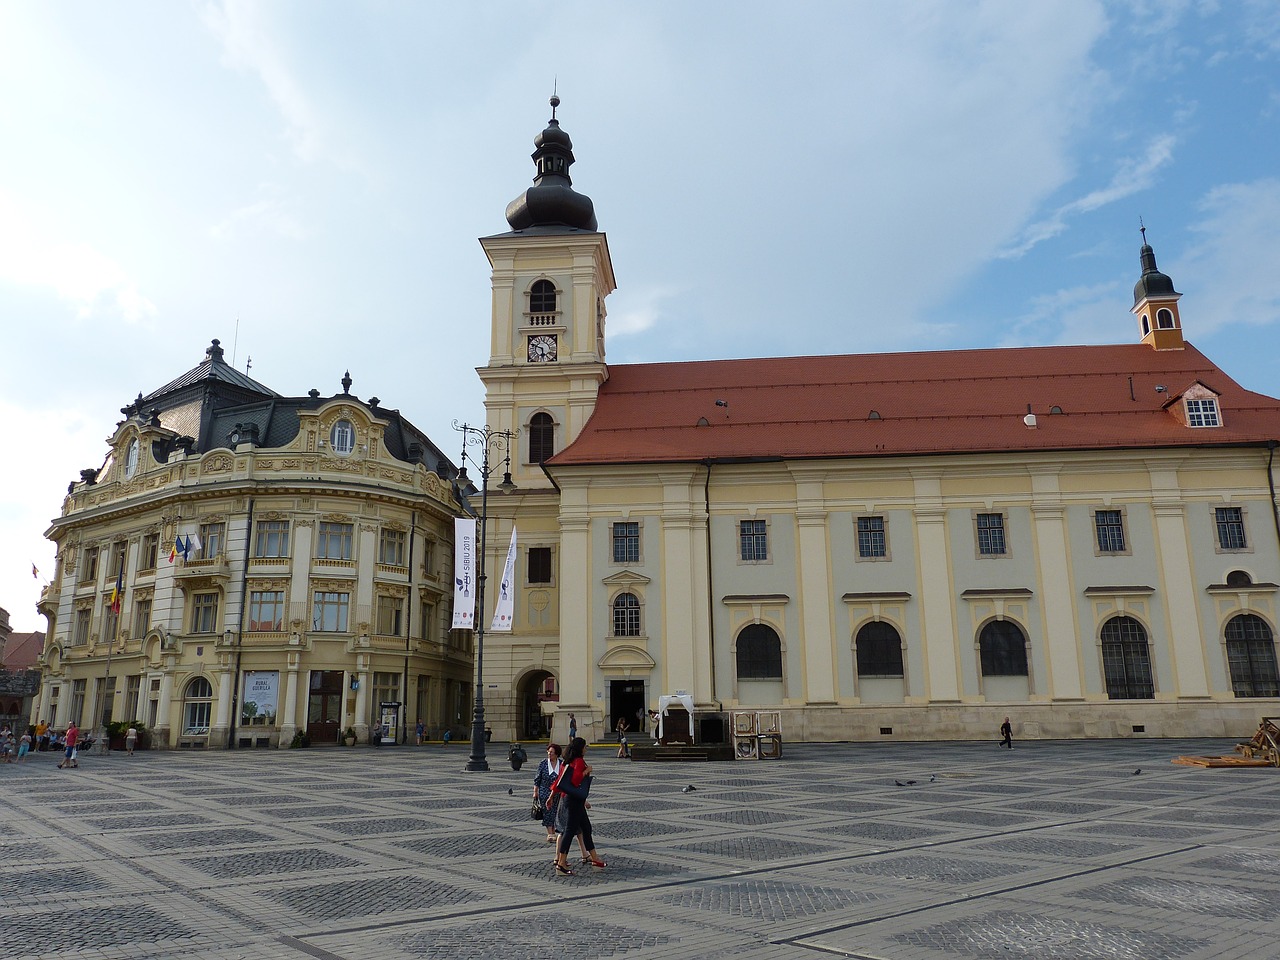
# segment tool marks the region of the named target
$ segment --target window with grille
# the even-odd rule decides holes
[[[551,458],[555,452],[554,422],[551,416],[544,412],[539,412],[530,419],[529,426],[529,459],[531,463],[542,463]]]
[[[1216,400],[1212,398],[1186,399],[1185,405],[1188,427],[1216,427],[1221,425]]]
[[[772,628],[764,624],[749,624],[738,634],[736,645],[736,658],[737,676],[739,680],[782,680],[782,660],[780,638]]]
[[[639,522],[614,522],[612,528],[613,563],[638,563],[640,558],[640,545]]]
[[[204,559],[214,559],[222,556],[225,548],[225,523],[207,523],[200,526],[198,535],[201,541],[200,557]]]
[[[1217,507],[1215,511],[1216,528],[1219,547],[1224,550],[1237,550],[1246,549],[1247,545],[1246,541],[1243,516],[1243,509],[1239,507]]]
[[[279,632],[283,630],[283,623],[285,600],[284,590],[260,590],[250,592],[249,614],[247,628],[251,632]]]
[[[978,551],[980,556],[1001,556],[1006,554],[1006,543],[1004,521],[1004,515],[999,513],[981,513],[976,516]]]
[[[979,641],[981,669],[983,676],[995,677],[1004,676],[1028,676],[1028,666],[1025,636],[1016,624],[1007,620],[989,622],[980,632]]]
[[[317,591],[314,595],[313,616],[313,630],[321,632],[346,632],[348,627],[349,593]]]
[[[321,559],[340,560],[351,560],[353,555],[352,549],[353,537],[353,523],[320,522],[318,528],[316,557]]]
[[[378,601],[378,635],[400,637],[402,630],[404,607],[404,599],[399,597],[381,596]]]
[[[857,517],[857,530],[858,554],[860,558],[883,558],[887,556],[887,543],[885,522],[883,516]]]
[[[386,565],[404,566],[407,536],[405,531],[390,529],[384,529],[380,531],[379,552],[379,562]]]
[[[530,313],[539,314],[554,313],[557,308],[557,297],[555,285],[546,279],[539,279],[533,283],[530,289],[529,307]]]
[[[858,632],[855,639],[857,671],[859,678],[900,678],[904,676],[901,638],[897,630],[890,624],[883,621],[874,621],[864,625]]]
[[[217,620],[219,595],[215,592],[195,593],[192,602],[191,633],[216,633],[218,624]]]
[[[258,522],[256,526],[255,547],[255,557],[262,558],[282,558],[288,556],[289,540],[289,520],[264,520]]]
[[[1233,617],[1227,624],[1225,634],[1228,661],[1233,691],[1236,697],[1247,698],[1280,696],[1280,679],[1278,675],[1276,649],[1272,631],[1265,621],[1253,614],[1243,614]]]
[[[1147,634],[1141,624],[1131,617],[1119,616],[1110,619],[1103,625],[1101,634],[1104,675],[1109,699],[1150,699],[1155,698]]]
[[[766,520],[743,520],[739,522],[740,559],[745,562],[755,562],[768,560],[768,545],[767,524]]]
[[[550,547],[529,547],[527,554],[527,583],[532,584],[547,584],[552,582],[552,552]]]
[[[1104,553],[1123,553],[1126,549],[1122,510],[1098,510],[1094,513],[1096,540],[1099,552]]]
[[[615,598],[612,605],[613,621],[613,637],[636,637],[641,636],[641,615],[640,602],[634,594],[628,593],[622,593]]]

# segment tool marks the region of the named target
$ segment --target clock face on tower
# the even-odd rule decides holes
[[[527,358],[530,363],[555,361],[557,357],[557,337],[552,333],[529,336]]]

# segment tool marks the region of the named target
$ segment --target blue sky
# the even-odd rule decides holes
[[[593,197],[620,283],[608,306],[610,362],[1131,341],[1141,215],[1163,269],[1181,292],[1185,335],[1246,386],[1275,396],[1280,322],[1280,16],[1273,2],[1023,2],[655,3],[143,2],[41,4],[0,0],[0,317],[5,359],[0,402],[11,440],[0,490],[0,601],[18,630],[44,629],[31,563],[50,575],[54,550],[41,536],[81,467],[100,465],[121,406],[198,363],[213,336],[255,377],[282,393],[333,392],[349,367],[357,394],[400,409],[450,453],[458,446],[449,422],[484,415],[476,368],[488,358],[488,265],[475,238],[505,231],[504,205],[530,183],[532,138],[546,123],[553,83],[564,101],[558,115],[575,142],[574,186]]]

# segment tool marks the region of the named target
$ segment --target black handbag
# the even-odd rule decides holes
[[[565,775],[561,778],[557,785],[558,791],[574,798],[585,801],[588,797],[592,779],[592,775],[586,775],[580,785],[574,785],[568,770]]]
[[[532,820],[542,820],[544,816],[545,810],[543,806],[540,802],[536,801],[532,804],[530,815]]]

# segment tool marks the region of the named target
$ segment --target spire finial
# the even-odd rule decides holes
[[[344,374],[344,376],[341,381],[344,394],[348,394],[351,386],[353,382],[350,376],[349,369]]]
[[[553,82],[553,94],[550,99],[549,102],[552,108],[552,116],[551,121],[556,122],[556,110],[560,104],[560,99],[555,91],[555,85]]]
[[[1140,232],[1142,236],[1144,245],[1146,244],[1145,225],[1141,216],[1140,216],[1139,220],[1140,224]]]

